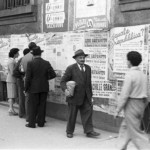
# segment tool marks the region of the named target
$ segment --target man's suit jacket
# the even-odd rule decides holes
[[[21,64],[23,67],[24,72],[26,73],[28,61],[29,62],[33,60],[33,54],[32,56],[31,52],[30,52],[24,56],[21,61]]]
[[[35,93],[48,92],[49,90],[49,86],[48,79],[49,81],[48,74],[48,73],[52,74],[53,78],[57,76],[56,75],[52,67],[49,62],[45,60],[40,57],[36,58],[32,61],[28,63],[27,68],[25,82],[25,91],[31,93]]]
[[[71,103],[77,105],[82,105],[85,97],[85,93],[88,99],[90,103],[91,102],[92,94],[91,76],[91,70],[90,66],[89,66],[85,64],[85,68],[86,82],[85,81],[83,77],[82,73],[77,64],[76,62],[75,64],[68,66],[61,80],[61,87],[64,92],[66,88],[67,89],[66,83],[69,81],[74,81],[76,82],[76,86],[74,91],[74,95],[71,97],[66,97],[66,101],[69,103]]]

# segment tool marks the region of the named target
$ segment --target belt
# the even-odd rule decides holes
[[[131,99],[136,100],[142,100],[146,101],[147,100],[146,96],[145,98],[133,98],[129,97],[130,100],[133,100]]]

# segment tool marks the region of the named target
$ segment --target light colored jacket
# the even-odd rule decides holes
[[[9,58],[7,65],[8,70],[7,79],[6,77],[6,82],[16,83],[16,79],[13,75],[13,71],[16,65],[16,63],[15,59],[11,58]]]
[[[24,72],[26,73],[27,69],[27,66],[28,62],[32,61],[33,60],[33,56],[29,51],[29,53],[25,55],[22,59],[21,64],[23,67]]]

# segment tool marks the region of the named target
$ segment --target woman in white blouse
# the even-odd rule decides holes
[[[16,83],[16,79],[13,75],[13,71],[16,65],[16,61],[15,60],[19,55],[19,49],[17,48],[12,48],[9,53],[9,59],[7,64],[8,70],[7,79],[6,77],[7,87],[7,96],[9,104],[9,111],[8,109],[9,115],[17,115],[19,114],[15,112],[13,105],[15,101],[15,100],[17,97],[17,90]]]

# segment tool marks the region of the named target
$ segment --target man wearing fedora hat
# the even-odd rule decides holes
[[[56,75],[52,67],[49,62],[41,58],[41,53],[44,51],[38,46],[34,48],[33,47],[32,53],[34,57],[33,61],[32,61],[27,64],[27,68],[25,82],[25,93],[29,93],[29,103],[28,107],[29,113],[29,123],[25,125],[27,126],[25,127],[36,128],[35,123],[37,123],[39,127],[43,127],[45,122],[46,103],[48,91],[49,91],[49,84],[48,80],[52,79],[56,77]]]
[[[75,127],[76,119],[78,111],[79,110],[81,115],[82,125],[83,123],[84,132],[87,136],[88,137],[95,137],[100,135],[100,134],[96,132],[95,133],[93,129],[92,118],[92,113],[93,109],[92,104],[92,94],[91,75],[91,67],[83,63],[85,63],[85,57],[88,56],[82,49],[80,49],[76,51],[73,57],[76,61],[76,63],[69,66],[67,68],[61,80],[60,84],[62,89],[65,93],[66,97],[66,101],[68,102],[68,109],[69,111],[67,128],[66,130],[68,139],[69,138],[72,138]],[[66,83],[69,81],[75,81],[76,83],[76,85],[74,91],[74,95],[72,96],[68,90]]]

